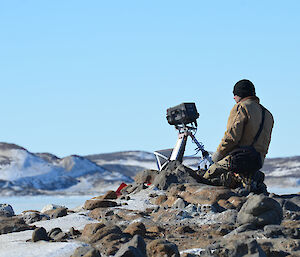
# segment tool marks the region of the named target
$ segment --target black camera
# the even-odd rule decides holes
[[[199,114],[197,111],[195,103],[183,103],[181,104],[167,109],[167,114],[166,118],[167,118],[169,124],[177,126],[178,125],[186,125],[190,123],[194,123],[197,124],[196,121],[199,116]]]

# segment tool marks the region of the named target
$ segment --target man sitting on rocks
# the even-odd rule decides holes
[[[244,79],[237,82],[234,87],[233,92],[236,103],[232,109],[228,118],[227,129],[222,140],[212,158],[214,162],[202,177],[215,185],[221,185],[233,188],[235,188],[243,184],[253,184],[254,179],[259,184],[258,187],[263,186],[264,174],[259,171],[255,172],[251,179],[253,180],[249,183],[249,176],[240,175],[238,170],[233,171],[231,165],[231,152],[241,146],[249,146],[253,144],[253,146],[260,155],[262,165],[268,150],[271,138],[271,134],[274,122],[272,114],[266,109],[260,105],[260,101],[258,97],[256,97],[255,88],[251,81]],[[265,109],[264,116],[264,120],[263,118],[262,109]],[[261,133],[258,132],[262,126]],[[257,133],[258,137],[256,141],[255,140]]]

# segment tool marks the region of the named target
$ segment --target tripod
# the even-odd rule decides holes
[[[194,135],[195,135],[197,128],[197,124],[188,126],[186,124],[178,125],[174,126],[178,131],[178,139],[174,148],[172,149],[168,149],[157,151],[154,152],[159,170],[163,170],[170,161],[176,160],[182,163],[185,150],[188,137],[190,136],[193,142],[197,145],[196,152],[197,154],[200,150],[201,151],[202,157],[202,161],[206,160],[209,164],[209,165],[213,164],[213,162],[210,157],[208,152],[204,149],[204,145],[197,140]]]

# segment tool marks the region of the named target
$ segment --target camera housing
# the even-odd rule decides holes
[[[197,111],[195,103],[183,103],[181,104],[167,109],[167,113],[166,117],[169,124],[177,126],[178,125],[186,125],[190,123],[196,123],[197,118],[199,118],[199,114]]]

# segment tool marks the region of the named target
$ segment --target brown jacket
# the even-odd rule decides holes
[[[238,146],[251,145],[259,129],[262,118],[262,109],[259,103],[259,97],[252,96],[244,98],[233,107],[228,118],[227,129],[222,140],[217,149],[223,158],[230,152]],[[259,137],[254,146],[257,151],[261,153],[262,160],[263,162],[268,150],[270,142],[272,130],[274,122],[272,114],[266,109],[265,114],[264,126],[261,133]]]

